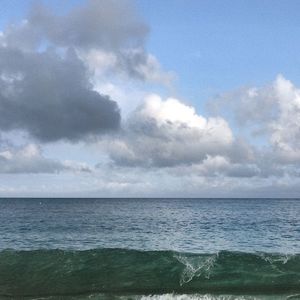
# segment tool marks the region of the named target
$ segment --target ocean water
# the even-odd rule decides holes
[[[181,299],[300,299],[300,199],[40,199],[0,199],[0,299]]]

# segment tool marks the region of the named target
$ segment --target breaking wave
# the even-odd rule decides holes
[[[261,295],[266,298],[273,294],[272,299],[277,295],[286,295],[292,299],[300,299],[300,254],[288,255],[260,253],[247,253],[223,251],[213,254],[204,254],[182,253],[170,251],[143,251],[120,249],[95,249],[84,251],[44,250],[24,251],[5,250],[0,252],[0,294],[1,298],[20,297],[79,297],[88,296],[92,299],[110,297],[129,299],[149,299],[153,300],[172,299],[184,300],[191,299],[258,299],[255,295]]]

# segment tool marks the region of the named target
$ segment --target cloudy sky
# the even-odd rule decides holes
[[[177,0],[153,1],[101,0],[37,1],[1,0],[0,17],[0,196],[96,197],[296,197],[300,195],[300,14],[300,2],[296,0],[281,1],[275,0],[217,0],[189,1]]]

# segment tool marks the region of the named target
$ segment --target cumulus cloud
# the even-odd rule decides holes
[[[5,48],[0,48],[0,130],[23,129],[39,140],[47,142],[62,139],[73,141],[119,128],[120,116],[117,104],[108,97],[93,91],[89,83],[87,71],[83,63],[79,60],[74,52],[69,51],[62,57],[52,51],[48,51],[40,53],[27,53],[17,49]]]
[[[163,99],[156,95],[150,95],[129,117],[124,124],[122,134],[107,141],[107,150],[114,165],[126,167],[159,168],[174,176],[189,176],[231,178],[255,178],[260,180],[270,178],[280,178],[286,176],[299,177],[299,141],[298,137],[299,131],[299,90],[289,81],[282,76],[278,76],[272,84],[261,88],[251,88],[242,91],[226,94],[227,110],[235,103],[243,103],[240,110],[236,107],[237,118],[243,116],[243,126],[259,131],[266,141],[260,145],[245,137],[238,136],[226,120],[218,116],[214,117],[205,117],[198,114],[193,107],[189,106],[174,98]],[[229,94],[241,96],[238,98],[229,98]],[[272,113],[267,107],[273,108]]]
[[[239,147],[240,155],[249,156],[248,150],[238,146],[231,130],[227,122],[221,118],[206,118],[197,114],[194,108],[184,104],[177,99],[171,98],[163,100],[157,95],[150,95],[140,107],[128,118],[121,136],[109,142],[108,150],[111,158],[116,164],[128,166],[161,167],[168,167],[180,165],[189,165],[202,162],[210,157],[222,155],[234,160],[236,159],[233,154],[236,147]]]
[[[117,77],[122,74],[133,78],[170,85],[172,75],[163,71],[157,59],[145,51],[144,42],[148,31],[147,27],[137,14],[132,1],[99,0],[101,1],[90,0],[73,8],[65,14],[56,14],[40,2],[35,3],[31,8],[28,15],[22,22],[8,25],[0,35],[0,130],[7,131],[21,129],[36,139],[43,142],[52,142],[63,140],[75,142],[119,129],[120,125],[120,113],[117,103],[108,96],[99,91],[99,78]]]
[[[253,134],[263,136],[267,149],[268,155],[273,157],[276,163],[291,164],[300,162],[300,90],[292,82],[280,75],[278,75],[274,82],[262,87],[257,87],[245,88],[231,93],[227,93],[214,100],[213,105],[218,108],[219,113],[231,111],[237,123],[245,128],[250,130]]]
[[[63,48],[75,48],[79,56],[89,65],[90,69],[98,73],[104,73],[104,71],[117,72],[128,75],[130,77],[148,81],[158,82],[164,84],[169,84],[172,79],[172,74],[163,71],[157,59],[152,55],[147,53],[144,46],[148,31],[147,25],[141,20],[136,12],[132,1],[100,0],[89,0],[83,4],[75,7],[66,14],[62,15],[55,14],[48,8],[41,3],[37,3],[33,5],[27,18],[18,24],[12,24],[5,29],[0,39],[0,43],[9,47],[25,49],[28,51],[36,51],[47,46]]]
[[[287,163],[294,162],[300,162],[300,89],[296,88],[290,81],[279,75],[274,84],[273,87],[277,97],[276,99],[277,108],[279,112],[277,118],[268,123],[271,133],[270,141],[275,150],[283,161]]]

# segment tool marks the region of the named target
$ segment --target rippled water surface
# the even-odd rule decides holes
[[[0,199],[0,249],[30,250],[35,249],[72,249],[81,250],[99,248],[126,248],[144,250],[170,250],[199,253],[214,253],[221,250],[240,251],[251,253],[259,251],[277,253],[299,253],[300,245],[300,200],[296,199]]]

